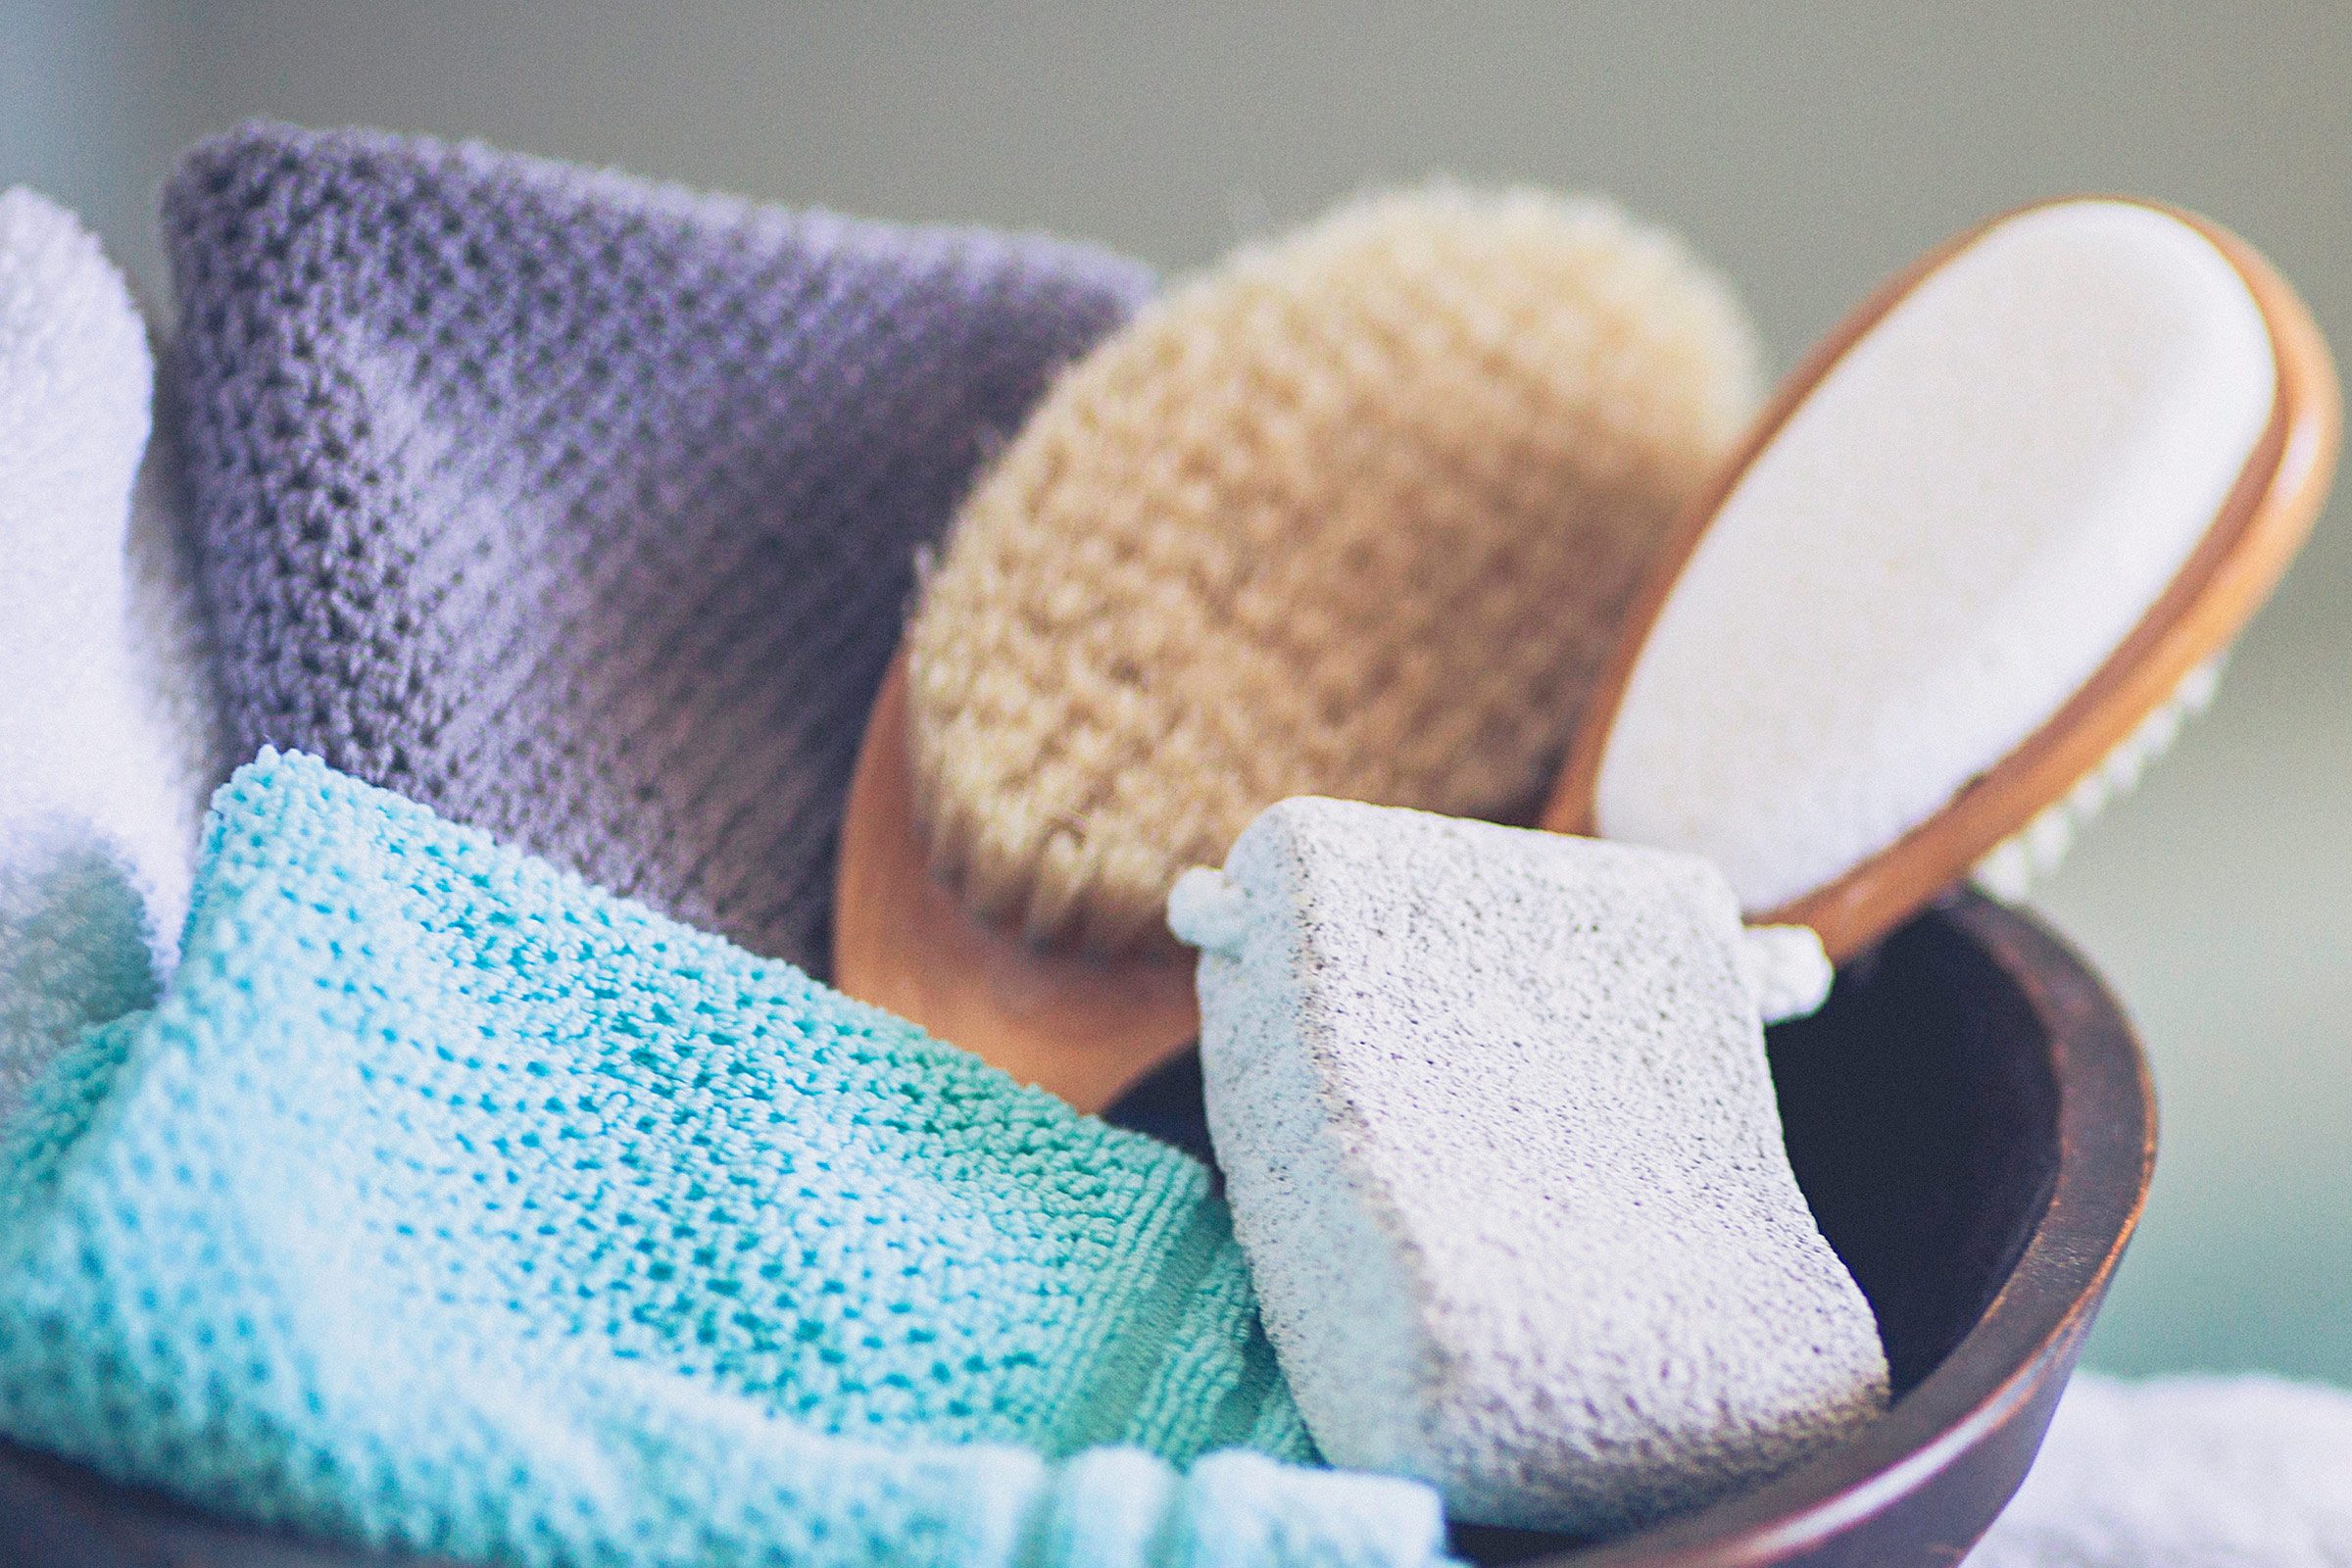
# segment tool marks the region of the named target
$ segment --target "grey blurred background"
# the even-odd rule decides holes
[[[1433,173],[1601,191],[1684,231],[1742,287],[1782,367],[1890,269],[1963,224],[2026,198],[2084,189],[2144,193],[2206,212],[2245,233],[2299,284],[2337,343],[2352,356],[2352,6],[2344,0],[1949,5],[1616,3],[1513,7],[1009,5],[952,7],[257,0],[0,0],[0,183],[30,182],[86,214],[153,300],[165,298],[152,196],[181,143],[248,116],[434,131],[793,203],[897,218],[971,220],[1090,235],[1179,270],[1365,186]],[[2337,505],[2272,610],[2242,643],[2216,707],[2135,797],[2111,809],[2040,900],[2103,968],[2145,1028],[2165,1103],[2164,1153],[2154,1201],[2090,1353],[2115,1370],[2256,1366],[2352,1381],[2352,509]]]

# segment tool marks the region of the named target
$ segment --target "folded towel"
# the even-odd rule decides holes
[[[2074,1380],[2056,1414],[2041,1453],[2015,1500],[1968,1560],[1968,1568],[2339,1568],[2352,1561],[2352,1394],[2266,1377],[2179,1377],[2134,1384],[2084,1373]]]
[[[192,495],[236,740],[299,748],[760,952],[824,972],[835,837],[856,747],[910,595],[916,548],[937,536],[979,465],[1067,361],[1119,321],[1151,284],[1141,266],[1093,249],[965,230],[911,229],[756,207],[471,147],[371,133],[253,125],[193,150],[164,196],[182,329],[171,374],[187,418]]]
[[[1258,1324],[1245,1265],[1204,1166],[1171,1149],[1088,1119],[887,1015],[302,758],[266,753],[218,794],[179,973],[156,1008],[90,1032],[37,1080],[0,1145],[0,1432],[221,1509],[378,1545],[520,1563],[880,1562],[1423,1562],[1441,1547],[1437,1503],[1422,1488],[1230,1455],[1170,1471],[1226,1446],[1296,1460],[1313,1454]]]
[[[0,1118],[26,1077],[79,1029],[145,1005],[175,952],[203,801],[217,777],[209,677],[194,630],[162,462],[140,468],[149,440],[152,365],[144,327],[121,276],[73,216],[22,187],[0,194]]]

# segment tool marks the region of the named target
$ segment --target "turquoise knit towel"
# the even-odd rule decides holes
[[[30,1087],[25,1110],[0,1137],[0,1430],[218,1508],[378,1545],[520,1564],[1421,1563],[1443,1548],[1435,1500],[1417,1486],[1277,1463],[1312,1454],[1259,1327],[1244,1264],[1201,1165],[1069,1110],[901,1022],[300,757],[265,753],[216,797],[178,976],[158,1006],[88,1034]]]

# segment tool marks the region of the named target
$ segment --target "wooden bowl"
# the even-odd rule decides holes
[[[1598,1545],[1542,1534],[1472,1528],[1456,1532],[1455,1549],[1485,1563],[1538,1559],[1584,1568],[1749,1568],[1788,1564],[1950,1568],[1990,1523],[2023,1480],[2136,1218],[2152,1172],[2155,1107],[2143,1058],[2122,1011],[2082,961],[2034,920],[1967,894],[1929,911],[1845,971],[1822,1014],[1772,1032],[1772,1058],[1792,1163],[1821,1224],[1876,1308],[1897,1398],[1889,1414],[1851,1443],[1711,1509]],[[176,1568],[352,1568],[377,1559],[222,1524],[152,1494],[114,1486],[65,1462],[0,1444],[0,1560],[78,1568],[170,1562]],[[1197,1058],[1165,1066],[1114,1107],[1113,1117],[1205,1153]]]

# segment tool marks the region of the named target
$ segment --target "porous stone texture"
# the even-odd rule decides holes
[[[1608,738],[1596,785],[1596,822],[1602,835],[1701,854],[1721,865],[1749,911],[1775,909],[1824,887],[1917,827],[2043,726],[2127,639],[2203,542],[2269,422],[2277,370],[2267,324],[2242,276],[2206,236],[2172,216],[2128,203],[2087,199],[2037,209],[1995,224],[1931,274],[1863,337],[1803,400],[1736,485],[1689,561],[1642,650]],[[2073,810],[2035,825],[2042,850],[1997,858],[1993,878],[2010,886],[2068,832]],[[2126,771],[2163,739],[2162,722],[2130,744]]]
[[[1189,878],[1174,910],[1179,935],[1205,941],[1200,974],[1207,1119],[1269,1334],[1316,1443],[1335,1463],[1404,1473],[1434,1483],[1459,1518],[1604,1534],[1702,1504],[1781,1470],[1875,1418],[1886,1400],[1886,1369],[1870,1305],[1815,1225],[1787,1158],[1734,897],[1718,871],[1691,857],[1344,802],[1297,798],[1266,810],[1241,835],[1216,886]]]
[[[1254,812],[1289,795],[1330,795],[1510,820],[1540,805],[1659,539],[1745,422],[1757,383],[1752,336],[1730,292],[1675,240],[1599,203],[1438,189],[1367,199],[1279,242],[1253,247],[1148,307],[1061,376],[964,506],[907,634],[909,751],[917,817],[937,869],[980,912],[1045,940],[1114,950],[1166,941],[1160,911],[1183,868],[1220,858]]]

